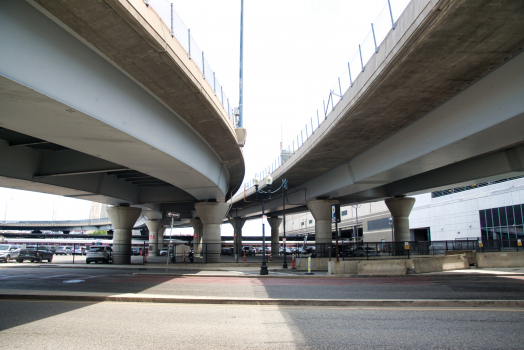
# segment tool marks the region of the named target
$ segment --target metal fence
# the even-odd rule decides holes
[[[327,118],[330,112],[333,111],[348,90],[353,87],[353,84],[358,75],[366,70],[366,65],[373,55],[379,52],[382,43],[390,31],[395,29],[397,20],[401,15],[409,1],[403,0],[384,0],[382,8],[376,19],[371,25],[364,39],[358,47],[340,76],[336,78],[327,96],[310,117],[304,121],[304,125],[300,131],[294,139],[290,140],[288,146],[282,151],[292,155],[308,140]],[[263,179],[284,164],[289,157],[282,158],[280,155],[270,164],[257,174],[259,179]],[[249,181],[244,184],[246,189],[254,186],[253,181]]]
[[[223,88],[216,79],[216,75],[206,58],[204,52],[198,46],[195,40],[191,34],[190,27],[188,29],[174,9],[174,4],[166,0],[144,0],[145,5],[152,7],[159,16],[162,21],[169,29],[171,36],[177,39],[187,53],[189,58],[195,62],[202,74],[202,76],[213,90],[215,95],[217,96],[235,128],[237,127],[232,103],[231,106],[223,91]]]
[[[312,244],[296,243],[286,244],[285,257],[283,244],[279,244],[279,251],[272,251],[270,243],[266,244],[265,254],[261,244],[243,245],[236,250],[233,244],[218,243],[200,244],[188,244],[180,243],[163,246],[159,246],[157,252],[153,254],[149,252],[150,247],[147,242],[140,244],[73,244],[60,246],[49,243],[22,246],[20,251],[12,254],[7,262],[30,263],[30,262],[62,264],[127,264],[138,265],[153,264],[157,267],[172,267],[176,264],[229,263],[261,263],[261,261],[282,263],[285,258],[290,265],[292,259],[311,258],[327,258],[334,259],[338,256],[340,260],[365,260],[404,259],[444,255],[448,252],[473,251],[478,253],[487,252],[506,252],[523,250],[520,240],[497,240],[481,241],[475,240],[461,241],[405,242],[379,242],[375,243],[349,242],[339,243],[337,248],[336,243]],[[22,259],[20,252],[29,249],[41,253],[39,257]]]

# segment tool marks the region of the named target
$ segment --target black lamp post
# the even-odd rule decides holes
[[[287,260],[286,255],[287,257],[286,246],[286,231],[285,224],[286,226],[285,209],[285,192],[288,188],[287,184],[287,180],[288,179],[284,180],[282,196],[283,200],[283,237],[284,245],[283,243],[284,249],[284,257],[283,268],[286,269],[288,268],[287,264]]]
[[[262,202],[262,223],[263,245],[262,247],[263,251],[263,259],[260,272],[260,275],[268,275],[268,271],[266,263],[266,258],[265,235],[265,225],[264,221],[265,211],[265,201],[271,201],[271,187],[273,180],[270,174],[266,178],[266,184],[268,188],[267,192],[261,190],[259,193],[259,183],[260,181],[256,175],[253,181],[255,187],[256,197],[256,201]]]

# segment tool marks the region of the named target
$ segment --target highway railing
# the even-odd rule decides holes
[[[180,17],[174,9],[174,4],[166,0],[144,0],[145,4],[152,7],[164,23],[170,30],[171,36],[177,39],[187,53],[189,58],[195,62],[201,72],[203,77],[208,83],[220,101],[224,109],[228,115],[235,128],[237,127],[236,119],[234,113],[234,104],[230,102],[225,93],[209,63],[205,57],[204,51],[199,48],[194,38],[191,34],[190,28],[185,25]]]
[[[264,169],[258,173],[258,177],[262,180],[268,175],[274,172],[288,160],[314,133],[322,124],[326,120],[328,115],[343,98],[344,94],[352,87],[355,80],[366,69],[366,65],[373,55],[379,52],[382,43],[390,31],[395,29],[396,22],[410,1],[408,0],[384,0],[382,8],[375,21],[371,23],[370,28],[362,42],[358,47],[342,73],[335,81],[327,96],[318,107],[311,117],[304,121],[304,125],[294,140],[290,140],[287,147],[283,149],[283,153]],[[245,189],[255,186],[251,180],[244,184]]]

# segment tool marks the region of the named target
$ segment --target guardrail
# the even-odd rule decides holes
[[[288,160],[313,134],[322,124],[326,120],[328,115],[343,98],[345,92],[353,86],[353,83],[359,74],[365,71],[366,65],[373,55],[379,52],[380,46],[390,31],[395,29],[397,21],[407,5],[406,0],[386,0],[376,20],[371,24],[370,29],[362,42],[358,47],[342,74],[337,79],[327,97],[322,103],[310,119],[306,121],[304,126],[294,140],[283,150],[282,154],[278,157],[267,167],[258,173],[259,179],[263,179],[268,175],[274,172]],[[250,180],[244,183],[244,189],[254,186],[253,181]]]
[[[151,6],[160,17],[160,18],[169,29],[172,37],[176,38],[188,54],[188,57],[194,61],[202,73],[203,77],[214,91],[215,96],[217,96],[228,115],[235,128],[237,127],[236,119],[233,110],[234,104],[230,103],[229,99],[226,95],[222,86],[217,79],[215,74],[206,58],[203,51],[199,48],[195,40],[191,34],[190,27],[188,29],[174,9],[174,4],[166,0],[143,0],[147,6]]]

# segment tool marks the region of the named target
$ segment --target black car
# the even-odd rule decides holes
[[[132,247],[131,250],[131,252],[133,256],[137,256],[141,255],[142,248],[136,247]]]
[[[38,249],[32,248],[21,249],[19,255],[16,259],[18,263],[22,263],[25,260],[29,260],[32,262],[41,263],[44,259],[51,263],[53,258],[53,253],[45,248],[39,246]]]
[[[222,248],[222,255],[232,255],[233,253],[233,248]]]

